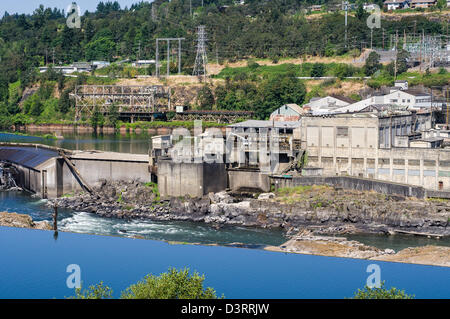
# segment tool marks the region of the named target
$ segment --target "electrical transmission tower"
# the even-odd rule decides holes
[[[206,49],[206,43],[207,39],[206,37],[205,26],[198,26],[198,30],[197,32],[198,36],[197,45],[197,51],[194,68],[193,73],[194,76],[198,76],[199,77],[203,76],[206,81],[207,74],[206,70],[206,66],[208,62],[207,60]]]

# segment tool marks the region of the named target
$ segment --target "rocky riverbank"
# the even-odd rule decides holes
[[[359,242],[340,237],[322,236],[318,236],[307,230],[302,230],[285,243],[279,246],[271,246],[264,248],[267,250],[281,252],[327,256],[351,258],[377,260],[384,261],[408,263],[450,267],[450,247],[436,246],[410,247],[396,252],[391,249],[386,249],[382,250],[372,246],[365,245]]]
[[[377,194],[378,193],[338,189],[326,186],[299,187],[291,189],[282,189],[275,193],[261,194],[256,198],[250,195],[225,192],[210,194],[201,198],[174,198],[160,200],[155,185],[133,182],[119,182],[109,183],[105,181],[95,188],[94,194],[71,194],[54,201],[61,207],[97,214],[101,216],[130,219],[175,220],[202,222],[218,227],[225,225],[239,225],[252,227],[281,228],[295,232],[301,229],[308,229],[316,235],[339,235],[351,233],[379,233],[392,234],[397,232],[436,237],[450,236],[450,201],[422,200]]]
[[[25,228],[33,229],[50,230],[52,229],[51,225],[47,221],[43,221],[37,222],[33,221],[31,217],[28,215],[13,213],[4,212],[0,212],[0,226],[12,227]]]

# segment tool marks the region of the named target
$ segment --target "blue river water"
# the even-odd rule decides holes
[[[387,287],[394,286],[402,289],[418,298],[448,298],[450,294],[450,268],[350,259],[280,253],[261,250],[212,246],[186,245],[173,245],[158,241],[68,233],[61,232],[55,241],[52,231],[43,231],[0,227],[0,298],[62,298],[74,295],[73,289],[67,288],[66,280],[69,275],[66,271],[67,265],[76,264],[81,267],[81,277],[84,287],[101,281],[113,288],[116,297],[120,296],[120,291],[144,277],[147,273],[159,274],[166,271],[169,267],[182,268],[187,267],[206,276],[205,285],[212,287],[220,294],[224,294],[226,298],[338,298],[351,297],[357,289],[364,286],[368,275],[365,270],[369,264],[376,263],[381,267],[381,279],[385,281]]]

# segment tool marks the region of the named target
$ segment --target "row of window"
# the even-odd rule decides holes
[[[386,165],[390,165],[390,158],[378,158],[378,164],[383,166]],[[436,161],[434,160],[423,160],[423,166],[436,166]],[[342,164],[343,163],[348,163],[348,157],[336,157],[336,163]],[[408,162],[408,166],[420,166],[420,160],[416,160],[410,159]],[[352,158],[352,164],[364,164],[364,158]],[[405,165],[405,159],[393,159],[393,165]],[[321,160],[324,163],[333,163],[333,157],[328,157],[322,156]],[[439,167],[450,167],[450,161],[439,161]],[[367,165],[371,165],[375,164],[375,159],[369,157],[366,161]],[[318,162],[318,156],[309,156],[308,159],[311,162]]]

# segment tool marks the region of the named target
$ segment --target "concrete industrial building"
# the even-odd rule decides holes
[[[431,128],[431,113],[417,114],[381,115],[361,113],[360,114],[338,115],[326,117],[302,117],[302,146],[308,153],[308,166],[322,168],[324,176],[355,176],[421,186],[433,190],[450,190],[450,150],[439,148],[433,148],[432,145],[411,147],[394,147],[397,137],[416,132],[425,131]],[[426,144],[433,141],[425,139]],[[419,140],[415,143],[422,143],[424,140]]]
[[[102,180],[112,181],[129,180],[139,180],[146,183],[151,179],[148,169],[149,155],[92,151],[69,151],[42,145],[22,144],[14,144],[3,143],[0,147],[0,160],[11,163],[17,170],[19,176],[16,176],[18,186],[38,195],[44,198],[52,198],[59,197],[77,190],[87,189],[98,184]]]

